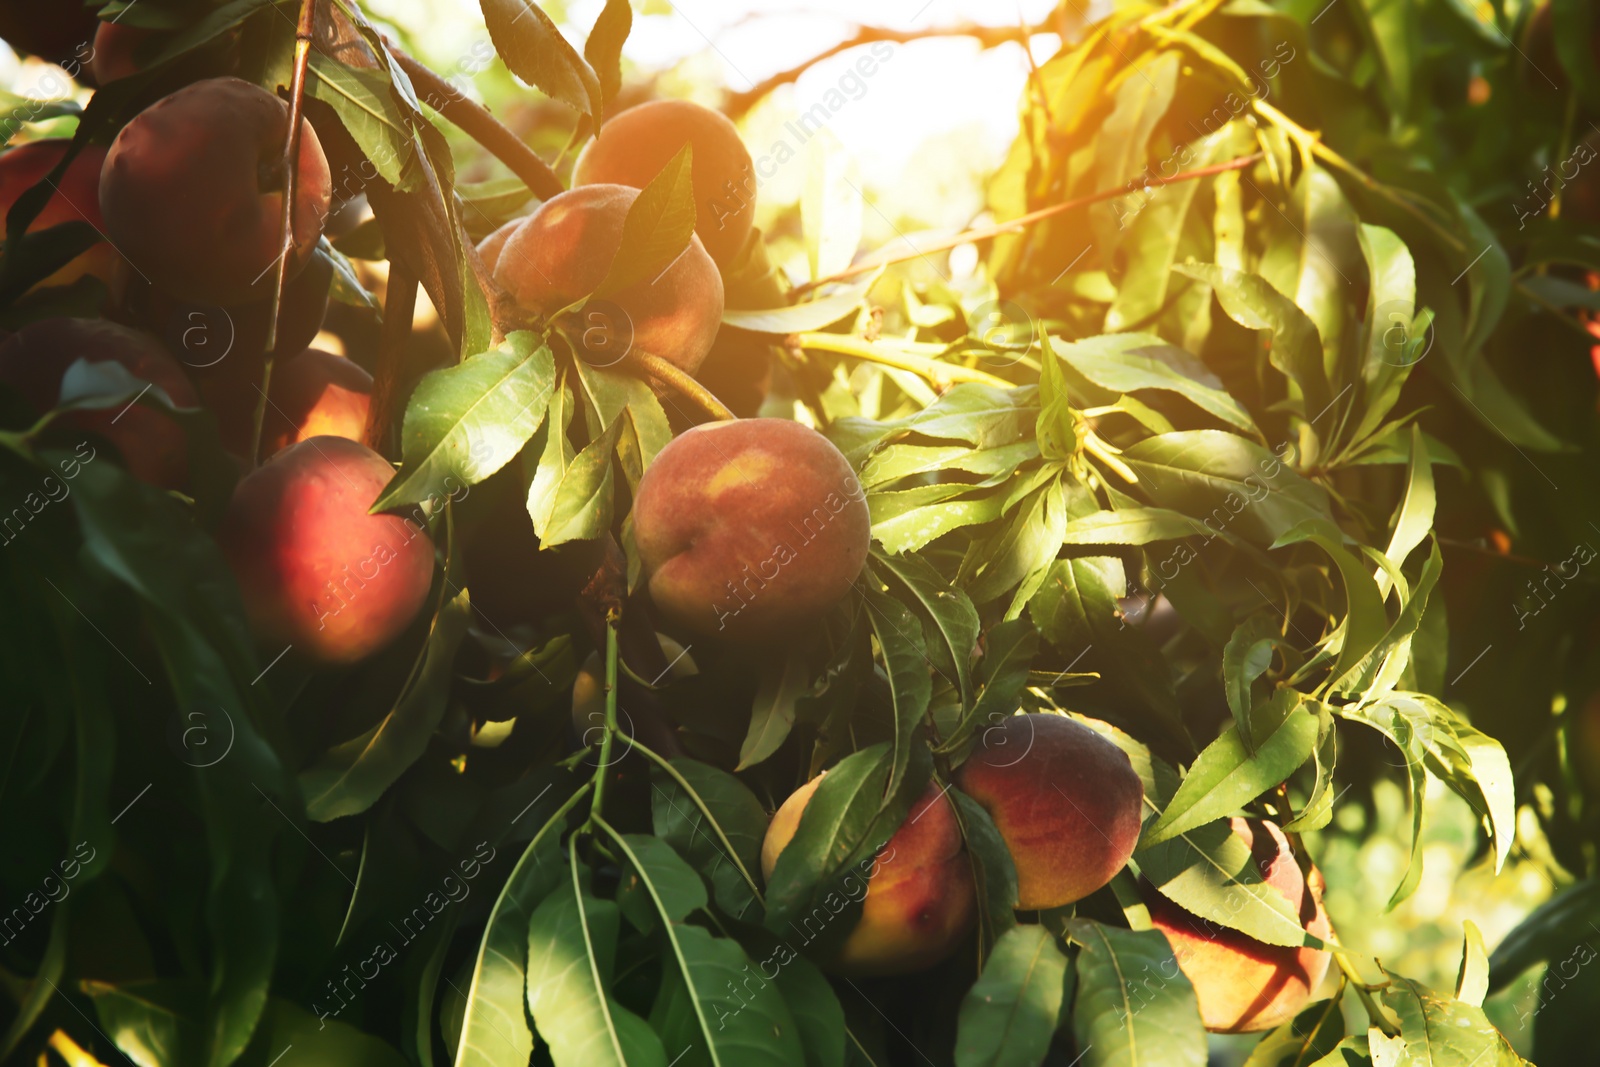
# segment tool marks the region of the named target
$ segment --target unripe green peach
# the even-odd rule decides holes
[[[1011,716],[979,733],[974,752],[956,773],[956,785],[986,809],[1010,851],[1018,875],[1019,910],[1041,910],[1070,904],[1105,886],[1126,864],[1140,836],[1143,787],[1126,754],[1090,729],[1061,715],[1037,713]]]
[[[1200,918],[1180,907],[1147,884],[1142,888],[1154,927],[1167,936],[1178,964],[1195,989],[1205,1028],[1226,1034],[1272,1030],[1299,1015],[1326,974],[1332,955],[1318,948],[1267,945],[1243,933]],[[1321,902],[1322,874],[1314,867],[1304,876],[1283,830],[1269,821],[1232,818],[1229,827],[1250,849],[1263,881],[1283,896],[1306,930],[1321,939],[1332,938],[1331,925]]]
[[[549,316],[593,293],[605,279],[621,243],[624,223],[639,190],[618,184],[580,186],[546,201],[506,238],[496,262],[495,279],[523,308]],[[666,360],[692,374],[705,358],[719,329],[723,306],[723,287],[717,268],[694,235],[683,253],[655,277],[644,279],[586,309],[584,345],[589,359],[619,360],[628,350],[641,350]],[[589,345],[585,337],[591,328],[606,333],[606,342]]]
[[[975,882],[953,807],[945,792],[931,781],[873,863],[858,921],[827,966],[841,974],[866,976],[902,974],[928,968],[950,954],[969,930],[976,915]],[[791,795],[774,814],[762,844],[761,863],[764,878],[770,878],[779,856],[796,833],[803,812],[824,777],[820,774]]]
[[[686,144],[692,144],[692,184],[697,217],[696,230],[711,257],[720,265],[728,265],[742,248],[751,229],[755,206],[756,184],[752,161],[735,125],[721,113],[685,100],[655,100],[632,107],[607,120],[577,159],[572,180],[577,185],[609,183],[644,188]]]
[[[288,447],[240,481],[218,536],[239,585],[253,633],[267,646],[289,645],[308,660],[329,665],[356,662],[390,643],[414,620],[427,595],[434,567],[434,549],[425,529],[393,514],[370,515],[367,511],[395,473],[387,460],[361,444],[341,437],[313,437]]]
[[[160,100],[136,116],[118,134],[106,158],[101,178],[100,200],[109,239],[149,281],[178,298],[207,304],[234,305],[269,296],[281,247],[284,176],[281,165],[288,126],[288,105],[264,89],[234,77],[198,81]],[[287,276],[293,278],[312,256],[331,202],[331,178],[326,158],[310,122],[302,122]]]
[[[633,505],[633,531],[652,599],[665,618],[692,633],[737,643],[766,641],[812,623],[849,595],[865,563],[870,543],[870,518],[862,489],[846,459],[821,433],[784,419],[753,419],[705,424],[685,432],[663,449],[643,476]]]
[[[199,403],[187,378],[155,337],[103,320],[60,318],[31,323],[9,337],[0,348],[0,381],[18,391],[41,414],[58,405],[64,373],[80,358],[95,363],[110,361],[123,365],[134,377],[159,387],[177,407],[195,407]],[[74,411],[62,417],[63,423],[102,435],[116,446],[133,475],[148,484],[169,489],[183,488],[188,478],[187,439],[181,427],[164,412],[135,403],[127,407]]]

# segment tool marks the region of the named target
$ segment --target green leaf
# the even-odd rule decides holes
[[[804,647],[795,644],[787,649],[780,660],[770,658],[761,664],[761,676],[752,706],[749,728],[741,745],[736,771],[741,771],[762,762],[778,750],[789,735],[795,721],[797,701],[812,691],[810,663]]]
[[[1247,619],[1237,627],[1224,648],[1222,662],[1224,687],[1228,704],[1248,750],[1253,751],[1253,742],[1249,734],[1250,712],[1255,703],[1253,686],[1271,666],[1274,650],[1286,645],[1278,631],[1275,618],[1267,613],[1260,613]]]
[[[1413,423],[1411,438],[1411,456],[1408,466],[1406,491],[1395,513],[1391,538],[1384,554],[1397,567],[1402,567],[1412,551],[1426,539],[1433,527],[1436,499],[1431,460],[1420,424]],[[1377,578],[1380,594],[1386,597],[1391,583],[1386,573],[1380,573]]]
[[[385,71],[350,66],[313,49],[309,60],[308,95],[325,103],[335,112],[377,177],[398,189],[410,190],[418,187],[422,176],[418,163],[420,148],[400,107],[391,90],[392,84]]]
[[[987,949],[1004,933],[1016,926],[1015,908],[1018,898],[1017,877],[1011,854],[986,810],[972,798],[952,787],[946,794],[954,803],[975,882],[983,947]]]
[[[1404,757],[1409,786],[1412,821],[1411,841],[1407,869],[1392,895],[1388,906],[1392,909],[1411,895],[1420,881],[1421,873],[1423,803],[1426,787],[1426,737],[1432,733],[1434,725],[1424,709],[1414,702],[1396,702],[1393,694],[1369,706],[1346,705],[1335,707],[1335,713],[1344,718],[1364,724],[1380,732],[1396,746]]]
[[[870,489],[903,479],[943,471],[958,471],[981,475],[987,479],[999,475],[1009,475],[1026,463],[1039,457],[1039,447],[1034,441],[1025,441],[993,449],[976,450],[960,445],[893,444],[874,454],[862,469],[860,476],[861,484]]]
[[[1304,1067],[1324,1061],[1345,1036],[1343,1015],[1339,1009],[1339,997],[1313,1003],[1294,1018],[1260,1040],[1243,1067]]]
[[[527,507],[536,535],[543,541],[547,534],[558,491],[577,453],[567,436],[575,405],[572,387],[563,373],[558,387],[552,392],[547,419],[540,435],[534,438],[533,447],[538,449],[538,463],[528,488]]]
[[[1037,392],[1032,386],[1005,390],[977,383],[961,383],[951,388],[933,403],[912,414],[897,419],[878,421],[856,417],[839,418],[830,429],[830,438],[857,467],[883,440],[912,432],[933,439],[963,441],[977,448],[994,448],[1015,443],[1032,435],[1037,409],[1029,406]]]
[[[1305,522],[1280,536],[1272,547],[1276,548],[1308,541],[1317,545],[1329,555],[1339,573],[1344,588],[1346,613],[1338,632],[1337,659],[1330,673],[1336,690],[1345,683],[1347,674],[1378,645],[1390,627],[1383,600],[1373,577],[1354,554],[1344,546],[1344,536],[1334,527],[1319,520]],[[1328,651],[1335,651],[1331,640]]]
[[[1176,393],[1210,415],[1248,433],[1259,436],[1260,432],[1246,408],[1220,387],[1199,380],[1184,371],[1195,358],[1152,334],[1130,333],[1067,341],[1053,336],[1050,340],[1053,351],[1094,384],[1119,393],[1153,390]]]
[[[374,503],[372,513],[455,493],[488,478],[516,455],[543,422],[555,380],[554,355],[548,346],[540,343],[537,334],[522,332],[511,334],[500,348],[472,357],[461,364],[432,372],[419,381],[405,412],[402,433],[402,469]]]
[[[1202,523],[1178,512],[1163,508],[1133,507],[1095,513],[1069,521],[1063,532],[1063,543],[1074,545],[1125,545],[1136,546],[1193,536],[1213,537],[1215,532]]]
[[[495,51],[513,74],[551,97],[585,114],[598,118],[603,113],[604,93],[597,73],[562,35],[554,22],[533,0],[479,0]]]
[[[551,810],[523,853],[502,888],[489,915],[464,996],[463,1018],[454,1056],[455,1067],[493,1067],[505,1063],[524,1063],[533,1051],[533,1036],[525,1018],[528,926],[533,910],[560,885],[564,872],[559,843],[562,816],[587,789],[567,798],[555,797],[543,801],[533,818]]]
[[[1398,1016],[1402,1040],[1406,1043],[1409,1062],[1441,1067],[1521,1067],[1525,1062],[1514,1052],[1506,1038],[1491,1023],[1480,1007],[1437,995],[1416,981],[1391,973],[1381,992],[1381,1002]]]
[[[684,984],[684,991],[694,1024],[663,1027],[670,1037],[687,1038],[690,1050],[704,1050],[705,1060],[715,1067],[733,1067],[756,1062],[783,1067],[806,1067],[799,1041],[800,1031],[781,995],[768,980],[751,981],[753,962],[735,940],[714,937],[705,929],[682,922],[690,912],[706,906],[704,886],[692,868],[667,843],[645,835],[616,835],[611,835],[642,882],[664,922],[664,932]]]
[[[655,280],[687,250],[694,233],[696,212],[692,182],[692,145],[687,142],[644,188],[630,206],[623,226],[621,239],[607,273],[593,295],[600,299],[609,298],[640,283]]]
[[[1041,361],[1039,394],[1040,407],[1035,428],[1035,437],[1040,454],[1049,462],[1064,463],[1073,459],[1078,447],[1078,421],[1071,403],[1068,382],[1056,356],[1047,353]]]
[[[980,976],[962,1000],[954,1055],[957,1067],[1033,1067],[1043,1061],[1063,1014],[1062,1010],[1068,982],[1069,962],[1049,931],[1038,925],[1014,926],[999,939]]]
[[[804,142],[806,178],[800,202],[801,226],[811,277],[815,280],[837,274],[850,266],[860,245],[865,211],[860,176],[856,174],[852,159],[829,128]]]
[[[806,1067],[831,1067],[844,1061],[847,1035],[844,1011],[828,980],[814,964],[783,944],[777,954],[760,965],[764,975],[769,961],[779,969],[773,980],[794,1018],[805,1054]]]
[[[1426,342],[1425,330],[1428,323],[1416,314],[1416,269],[1412,255],[1402,239],[1389,229],[1364,223],[1358,227],[1359,244],[1367,266],[1369,285],[1365,325],[1365,345],[1361,375],[1363,382],[1363,407],[1359,424],[1349,433],[1349,441],[1361,441],[1377,429],[1399,398],[1400,391]]]
[[[932,625],[932,632],[941,639],[944,647],[938,654],[941,662],[947,662],[956,674],[957,687],[965,703],[971,700],[971,663],[977,647],[980,627],[977,611],[965,593],[950,583],[933,566],[920,556],[909,554],[894,556],[875,551],[872,556],[875,572],[881,577],[893,578],[887,584],[902,587]]]
[[[1421,57],[1422,46],[1417,13],[1413,5],[1395,0],[1361,0],[1351,8],[1356,14],[1356,20],[1370,36],[1383,78],[1386,99],[1397,116],[1405,114],[1411,106],[1413,72]]]
[[[405,1067],[410,1061],[391,1045],[350,1025],[313,1014],[286,1000],[275,997],[269,1001],[248,1052],[235,1061],[236,1067],[269,1067],[288,1049],[295,1049],[279,1066],[295,1059],[309,1067]]]
[[[902,492],[872,493],[867,496],[873,537],[890,554],[913,552],[956,529],[991,522],[1001,516],[1005,502],[1004,496],[999,494],[967,499],[947,499],[968,492],[970,487],[959,485],[934,485]]]
[[[1536,908],[1505,936],[1491,956],[1488,988],[1491,993],[1500,990],[1536,963],[1557,960],[1578,945],[1583,944],[1587,957],[1582,963],[1593,961],[1594,951],[1586,942],[1594,925],[1600,925],[1600,879],[1591,878],[1566,887]]]
[[[1337,763],[1338,745],[1338,734],[1329,705],[1319,701],[1315,703],[1318,720],[1318,735],[1313,754],[1315,765],[1315,781],[1312,793],[1302,810],[1282,826],[1286,833],[1297,833],[1322,829],[1331,821],[1333,805],[1336,795],[1334,791],[1334,771]]]
[[[1318,486],[1299,475],[1269,449],[1223,430],[1183,431],[1149,438],[1129,446],[1120,457],[1140,478],[1138,489],[1155,504],[1195,517],[1215,533],[1231,533],[1266,546],[1308,518],[1332,520],[1327,494]]]
[[[1277,710],[1278,722],[1262,721],[1258,726],[1254,755],[1249,755],[1236,725],[1231,726],[1199,754],[1170,804],[1158,819],[1146,826],[1139,848],[1145,849],[1230,814],[1284,780],[1311,756],[1317,735],[1317,717],[1298,707],[1299,697],[1292,690],[1280,689],[1268,704]]]
[[[722,322],[726,325],[758,333],[782,335],[820,330],[860,311],[872,284],[878,276],[876,272],[864,280],[812,301],[782,307],[751,310],[728,308],[724,310]]]
[[[856,585],[862,593],[871,627],[882,652],[894,707],[894,739],[892,769],[884,791],[892,793],[898,788],[911,760],[914,734],[926,715],[932,697],[932,680],[922,627],[910,610],[900,601],[879,588],[875,579]]]
[[[1021,706],[1022,693],[1028,682],[1030,668],[1038,649],[1038,632],[1031,622],[1021,619],[1004,620],[993,627],[985,637],[985,652],[978,671],[978,695],[958,724],[940,746],[940,752],[956,752],[978,728],[994,724],[999,718],[1009,716]]]
[[[360,736],[329,749],[313,766],[300,773],[308,817],[323,822],[367,811],[424,752],[446,710],[454,661],[472,616],[468,593],[464,588],[439,605],[422,652],[392,709],[379,723]],[[448,574],[441,595],[452,582]]]
[[[586,60],[596,73],[605,103],[610,104],[617,95],[622,85],[621,53],[632,28],[633,14],[630,0],[608,0],[595,22],[585,43],[584,54]]]
[[[709,879],[716,904],[731,916],[742,919],[759,917],[760,905],[753,881],[768,820],[759,800],[737,778],[717,768],[685,758],[675,758],[669,764],[682,779],[682,784],[658,768],[652,779],[652,824],[655,832]]]
[[[607,1067],[667,1067],[668,1059],[660,1039],[644,1020],[618,1003],[608,992],[620,922],[617,904],[592,896],[579,877],[576,853],[571,851],[571,875],[536,907],[528,924],[527,1008],[555,1063]]]
[[[1078,988],[1072,1013],[1073,1030],[1085,1067],[1202,1067],[1207,1062],[1206,1037],[1192,984],[1179,968],[1166,937],[1156,930],[1133,931],[1105,925],[1091,919],[1076,918],[1065,921],[1066,934],[1082,946],[1076,960]]]
[[[1244,841],[1234,834],[1228,822],[1219,819],[1139,852],[1139,870],[1165,896],[1200,918],[1243,933],[1268,945],[1327,947],[1323,941],[1305,930],[1297,914],[1279,890],[1265,881]]]
[[[1258,275],[1222,268],[1212,264],[1189,264],[1176,267],[1177,272],[1211,285],[1223,309],[1234,321],[1245,328],[1271,332],[1270,362],[1300,387],[1301,416],[1312,424],[1326,412],[1334,400],[1324,365],[1322,342],[1316,327],[1302,310]]]
[[[878,743],[851,754],[829,769],[805,808],[793,838],[782,851],[767,882],[767,929],[778,932],[820,908],[830,916],[820,937],[822,950],[837,946],[853,927],[862,896],[860,885],[882,847],[905,820],[932,773],[931,759],[926,749],[916,745],[907,772],[899,777],[900,786],[893,792],[885,790],[894,768],[894,752],[887,743]],[[846,906],[833,911],[821,902],[834,893]]]
[[[542,546],[547,548],[575,540],[592,540],[608,530],[612,525],[614,502],[614,483],[613,462],[621,432],[627,424],[627,419],[617,418],[602,434],[583,449],[572,461],[553,490],[550,518],[541,539]]]
[[[96,981],[84,982],[83,990],[92,999],[101,1032],[130,1060],[141,1067],[164,1067],[169,1064],[192,1062],[203,1044],[204,991],[188,981],[138,981],[119,986]]]
[[[1488,991],[1489,977],[1489,960],[1481,932],[1472,920],[1468,919],[1463,922],[1464,927],[1462,960],[1458,972],[1455,999],[1480,1008]]]

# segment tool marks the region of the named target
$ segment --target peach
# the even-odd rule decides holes
[[[505,245],[512,235],[526,220],[520,217],[508,221],[482,239],[477,246],[477,250],[486,268],[491,274],[495,272]]]
[[[606,121],[578,158],[573,173],[574,185],[618,184],[642,188],[655,178],[685,144],[692,144],[692,183],[697,216],[696,230],[711,257],[721,266],[730,263],[744,246],[754,219],[756,185],[752,160],[734,123],[721,113],[685,100],[654,100],[627,109]]]
[[[862,490],[846,458],[821,433],[784,419],[751,419],[701,425],[684,433],[664,447],[641,480],[632,511],[634,538],[647,576],[651,598],[666,619],[696,635],[740,642],[762,642],[811,623],[848,596],[866,561],[870,542],[870,519]]]
[[[368,515],[369,508],[395,472],[387,460],[362,444],[340,437],[312,437],[287,448],[240,481],[217,537],[237,578],[253,633],[267,646],[289,645],[312,662],[337,665],[359,661],[394,640],[414,620],[428,593],[434,567],[434,548],[424,529],[393,514]]]
[[[96,145],[85,145],[69,165],[49,199],[26,231],[32,233],[70,222],[86,222],[104,236],[104,226],[99,203],[100,172],[107,150]],[[66,139],[52,139],[27,143],[7,150],[0,157],[0,220],[24,193],[46,178],[67,152],[70,142]],[[43,281],[45,285],[67,284],[91,273],[109,284],[118,253],[102,240]]]
[[[1323,949],[1266,945],[1243,933],[1199,918],[1171,901],[1146,883],[1143,890],[1154,926],[1169,938],[1177,963],[1195,988],[1204,1025],[1213,1032],[1236,1033],[1271,1030],[1294,1018],[1305,1006],[1328,970],[1331,954]],[[1322,939],[1331,938],[1331,926],[1321,901],[1321,874],[1314,866],[1305,877],[1281,828],[1267,821],[1232,818],[1229,826],[1248,846],[1264,880],[1285,898],[1307,931]]]
[[[66,0],[56,3],[42,3],[38,0],[0,0],[0,36],[15,49],[41,58],[53,63],[63,63],[86,53],[99,25],[97,14],[92,8]]]
[[[275,369],[270,392],[271,398],[263,428],[263,455],[271,455],[291,445],[318,436],[332,436],[362,442],[366,431],[374,380],[363,368],[346,358],[310,348]]]
[[[639,191],[619,184],[578,187],[546,201],[505,239],[495,267],[495,279],[523,308],[548,316],[593,293],[605,278],[621,241],[624,221]],[[723,287],[719,273],[697,237],[691,235],[689,247],[656,277],[643,280],[586,309],[582,337],[605,335],[591,349],[590,358],[610,363],[629,350],[642,350],[667,360],[690,374],[700,367],[717,334],[723,309]]]
[[[845,975],[876,976],[902,974],[924,969],[947,957],[970,929],[976,914],[975,882],[952,803],[936,783],[931,781],[873,863],[859,919],[828,966]],[[797,831],[803,811],[827,772],[799,788],[777,809],[760,849],[763,876],[769,880],[779,856]]]
[[[1142,814],[1142,784],[1125,753],[1087,727],[1058,714],[1036,713],[1012,716],[982,732],[972,754],[956,773],[955,784],[987,810],[1012,855],[1018,876],[1019,910],[1037,910],[1059,907],[1080,900],[1109,883],[1126,864],[1138,840]]]
[[[64,373],[80,358],[93,363],[112,361],[122,364],[135,377],[161,388],[178,407],[195,407],[198,403],[192,387],[180,369],[156,338],[104,320],[57,318],[28,324],[0,345],[0,381],[14,388],[42,414],[57,405]],[[171,490],[185,485],[188,473],[187,439],[181,427],[166,413],[137,404],[124,408],[76,411],[62,417],[62,423],[101,435],[116,446],[133,475],[148,484]]]
[[[149,281],[180,299],[219,305],[240,304],[269,296],[280,248],[284,178],[281,169],[289,106],[268,91],[237,78],[221,77],[196,82],[167,96],[133,118],[118,134],[104,161],[99,200],[110,240]],[[331,203],[331,174],[313,127],[303,119],[287,276],[292,277],[311,259]]]
[[[136,75],[141,70],[133,55],[139,46],[156,35],[156,31],[111,21],[104,21],[98,26],[93,39],[93,52],[87,64],[87,70],[95,86],[104,86],[111,82]]]

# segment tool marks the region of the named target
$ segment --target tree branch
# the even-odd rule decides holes
[[[497,157],[542,200],[547,200],[566,190],[565,186],[552,169],[514,133],[483,107],[462,94],[446,80],[390,42],[385,43],[398,64],[419,90],[423,101]]]
[[[695,407],[714,421],[734,420],[738,417],[713,394],[691,376],[665,359],[635,348],[626,357],[648,378],[668,388],[691,402]]]
[[[984,50],[1009,42],[1019,42],[1036,33],[1061,32],[1054,20],[1047,19],[1041,23],[1024,27],[965,24],[916,30],[898,30],[885,27],[859,26],[851,36],[800,64],[773,75],[747,90],[729,94],[722,109],[730,118],[737,119],[747,113],[762,99],[783,85],[792,83],[814,65],[849,50],[875,43],[909,43],[917,40],[945,37],[963,37],[976,40]]]

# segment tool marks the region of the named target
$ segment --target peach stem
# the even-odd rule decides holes
[[[610,760],[614,738],[618,732],[617,717],[617,700],[619,648],[618,629],[620,622],[620,612],[614,608],[607,613],[606,634],[605,729],[600,751],[595,781],[595,791],[592,799],[590,821],[603,823],[601,816],[605,794],[605,788],[610,776]]]

